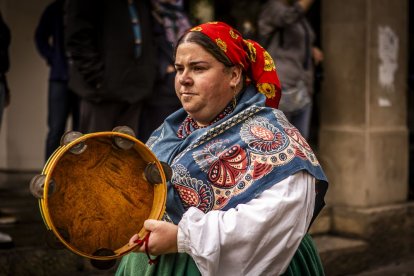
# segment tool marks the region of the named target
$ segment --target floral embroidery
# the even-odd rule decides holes
[[[209,181],[218,188],[231,188],[235,186],[246,170],[248,164],[247,155],[244,149],[241,148],[240,145],[233,145],[229,150],[227,145],[228,141],[217,140],[209,143],[202,149],[193,153],[193,158],[203,171],[207,173]]]
[[[235,33],[233,29],[230,29],[229,34],[230,32],[230,35],[233,39],[237,39],[239,36]]]
[[[216,43],[223,52],[227,52],[227,46],[226,42],[225,42],[219,38],[217,38],[216,41]]]
[[[198,26],[193,28],[189,31],[202,31],[203,30],[202,27]]]
[[[235,186],[237,182],[244,173],[246,169],[248,162],[246,153],[239,145],[235,145],[228,150],[219,154],[216,161],[212,165],[209,171],[208,176],[209,180],[216,186],[222,188],[230,188]]]
[[[267,119],[260,117],[257,117],[250,119],[242,126],[240,134],[244,142],[252,149],[260,153],[272,153],[279,152],[288,146],[289,140],[278,128],[271,124],[269,122]]]
[[[312,151],[311,148],[307,142],[300,133],[297,128],[296,128],[292,126],[292,128],[285,128],[285,131],[287,135],[288,135],[304,149],[307,151]]]
[[[256,180],[259,179],[268,173],[272,171],[273,167],[271,164],[270,164],[255,162],[254,165],[254,169],[252,177]]]
[[[202,211],[206,213],[212,209],[214,204],[214,199],[213,190],[211,186],[203,181],[189,176],[189,172],[181,165],[173,166],[174,175],[171,181],[173,183],[174,187],[179,194],[185,208],[187,209],[190,207],[196,207]]]
[[[258,91],[263,94],[268,98],[274,98],[275,96],[275,86],[273,84],[269,83],[258,83],[257,86]]]
[[[256,49],[253,43],[250,42],[246,40],[244,40],[244,41],[248,48],[248,56],[251,62],[256,62]]]
[[[267,51],[265,51],[263,52],[264,58],[264,71],[271,71],[275,70],[275,65],[273,60],[270,55]]]

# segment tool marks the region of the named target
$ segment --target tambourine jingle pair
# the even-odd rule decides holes
[[[143,226],[144,221],[149,218],[160,219],[164,213],[166,197],[166,178],[165,173],[169,174],[169,167],[160,163],[153,153],[142,143],[134,137],[132,130],[122,127],[110,132],[100,132],[83,135],[78,132],[71,132],[64,135],[60,146],[49,159],[44,168],[42,174],[32,179],[30,186],[32,194],[39,199],[40,208],[45,224],[67,248],[79,255],[95,260],[108,260],[115,259],[129,252],[134,248],[127,244],[129,240],[136,232],[142,238],[147,234]]]

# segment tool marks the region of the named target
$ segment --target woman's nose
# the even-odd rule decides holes
[[[190,85],[192,82],[192,80],[186,72],[183,72],[183,73],[179,75],[179,83],[182,85]]]

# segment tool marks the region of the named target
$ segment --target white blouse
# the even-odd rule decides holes
[[[188,253],[194,260],[202,275],[255,275],[280,275],[286,270],[309,226],[313,214],[315,197],[315,178],[303,170],[293,175],[288,177],[264,191],[256,198],[245,204],[241,204],[226,211],[214,210],[206,214],[194,207],[189,208],[178,225],[178,251]]]

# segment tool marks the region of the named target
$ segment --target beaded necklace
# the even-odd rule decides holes
[[[224,118],[228,115],[233,112],[234,108],[234,106],[231,102],[214,120],[207,125],[205,126],[199,126],[190,115],[188,115],[180,126],[177,132],[177,137],[181,139],[183,139],[188,136],[194,131],[198,129],[204,128],[211,125]]]

